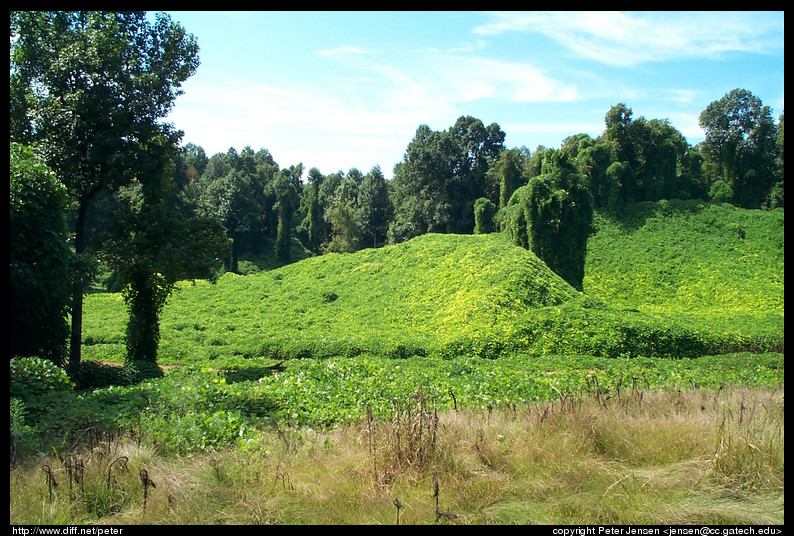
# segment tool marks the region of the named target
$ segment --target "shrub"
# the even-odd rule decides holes
[[[66,243],[68,235],[64,215],[66,204],[66,189],[31,148],[12,143],[10,167],[10,314],[10,356],[35,356],[47,358],[60,365],[64,360],[69,330],[67,318],[71,296],[70,253]]]
[[[25,419],[26,409],[24,404],[19,398],[10,398],[10,457],[13,464],[20,452],[28,451],[29,445],[29,441],[33,433],[32,428],[25,423]]]
[[[496,207],[488,198],[478,198],[474,204],[475,225],[474,232],[476,234],[484,234],[494,232],[495,228],[494,218],[496,213]]]
[[[73,389],[75,385],[63,369],[48,360],[36,357],[23,357],[10,359],[10,393],[12,397],[23,400],[52,391],[67,391]]]

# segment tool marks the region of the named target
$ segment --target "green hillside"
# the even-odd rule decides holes
[[[331,254],[310,258],[273,271],[241,276],[227,273],[214,285],[204,282],[185,285],[171,298],[162,318],[162,359],[179,361],[230,355],[277,357],[321,357],[367,353],[396,357],[432,353],[448,348],[489,346],[492,336],[510,329],[513,319],[530,309],[561,304],[580,295],[531,253],[507,243],[501,235],[445,235],[429,234],[398,245],[346,254]],[[98,315],[89,313],[85,328],[91,343],[122,343],[123,327],[118,323],[124,304],[116,294],[98,294],[87,299]]]
[[[752,329],[758,332],[783,329],[784,299],[784,214],[782,209],[768,211],[739,209],[731,205],[676,200],[637,204],[631,207],[617,220],[597,214],[595,220],[596,232],[589,241],[584,290],[614,306],[634,308],[646,312],[673,315],[680,320],[721,327],[726,330]]]
[[[621,221],[597,216],[586,265],[585,294],[577,292],[526,250],[510,245],[502,235],[425,235],[401,244],[349,254],[332,254],[306,259],[279,269],[245,276],[226,274],[214,285],[204,282],[185,284],[172,296],[162,316],[161,364],[259,357],[280,359],[368,354],[389,357],[418,355],[498,357],[510,353],[663,356],[690,356],[750,349],[765,350],[782,346],[783,312],[783,212],[749,211],[694,202],[637,204]],[[85,358],[117,360],[123,352],[125,309],[119,294],[93,294],[86,299]]]

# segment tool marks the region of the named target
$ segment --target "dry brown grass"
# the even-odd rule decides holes
[[[396,406],[393,419],[365,422],[325,432],[285,429],[266,435],[256,452],[226,451],[183,457],[162,457],[146,446],[123,442],[112,455],[129,457],[129,472],[115,475],[114,488],[102,498],[110,455],[86,456],[86,487],[92,489],[94,507],[80,491],[72,501],[60,486],[51,502],[41,465],[49,462],[59,483],[64,482],[65,466],[54,458],[11,470],[11,523],[210,524],[500,524],[512,523],[679,524],[728,523],[783,524],[784,388],[733,388],[713,391],[626,391],[609,397],[566,399],[520,408],[491,411],[438,413],[420,394]],[[157,487],[149,490],[145,512],[138,470],[145,467]],[[101,510],[95,503],[112,500],[115,506]]]

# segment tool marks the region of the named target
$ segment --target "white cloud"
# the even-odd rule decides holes
[[[344,46],[338,47],[330,49],[324,49],[319,52],[321,56],[334,56],[338,55],[361,54],[369,54],[373,52],[353,45],[346,45]]]
[[[658,12],[652,13],[592,12],[511,12],[491,14],[495,19],[474,29],[476,35],[494,35],[509,31],[528,32],[543,34],[582,57],[617,66],[629,66],[644,62],[694,57],[714,57],[726,52],[752,52],[783,51],[783,14],[727,12]]]
[[[697,102],[703,98],[703,90],[687,89],[668,89],[670,90],[663,91],[661,96],[663,100],[669,100],[681,104],[692,104]]]
[[[355,166],[365,170],[378,163],[388,177],[421,123],[436,129],[447,129],[459,116],[471,113],[469,104],[487,99],[524,103],[573,101],[579,96],[575,86],[555,79],[526,62],[509,62],[456,54],[423,51],[408,58],[414,61],[370,61],[360,54],[354,63],[339,72],[333,83],[322,77],[291,80],[271,78],[257,81],[245,75],[191,79],[169,120],[186,133],[185,140],[201,145],[208,154],[251,145],[255,149],[266,147],[282,166],[303,161],[306,166],[316,166],[326,173]],[[327,49],[326,57],[339,53],[357,53],[354,47]]]
[[[374,66],[384,82],[391,87],[389,100],[396,98],[400,102],[423,102],[429,106],[453,105],[485,99],[500,99],[511,102],[570,102],[579,98],[579,91],[575,85],[551,77],[542,70],[526,62],[513,62],[450,54],[429,54],[413,62],[409,70],[405,67],[398,68],[393,65],[382,65]]]
[[[431,109],[439,113],[438,103],[423,96],[424,100],[410,98],[414,89],[404,87],[398,101],[388,102],[388,95],[382,95],[376,100],[365,94],[352,95],[348,92],[336,96],[323,88],[304,85],[275,85],[255,82],[243,78],[235,80],[209,81],[196,82],[178,100],[178,104],[167,120],[186,133],[184,141],[201,145],[209,155],[234,147],[239,150],[249,144],[255,150],[267,147],[281,167],[303,162],[306,167],[318,167],[324,174],[356,167],[365,172],[375,165],[381,165],[385,175],[389,176],[393,165],[401,159],[404,150],[419,125],[428,121]]]

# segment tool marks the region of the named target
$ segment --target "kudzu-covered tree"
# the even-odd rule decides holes
[[[159,318],[163,308],[179,280],[200,278],[215,281],[231,244],[219,219],[210,217],[186,216],[180,211],[170,191],[173,185],[173,164],[163,157],[160,162],[159,182],[151,178],[145,183],[135,182],[119,191],[112,226],[107,233],[103,255],[108,264],[116,273],[129,313],[126,334],[127,362],[143,361],[156,362],[160,338]]]
[[[64,217],[67,200],[66,190],[42,159],[36,156],[30,147],[10,143],[10,312],[7,323],[10,345],[10,356],[38,356],[62,365],[66,354],[66,344],[69,334],[68,317],[71,293],[70,252],[67,246],[67,229]]]
[[[527,185],[520,188],[511,197],[505,219],[507,235],[517,244],[530,250],[546,263],[549,268],[578,290],[583,290],[584,268],[587,240],[591,231],[593,212],[593,203],[585,175],[579,171],[562,151],[548,149],[544,156],[541,174],[531,179]]]
[[[199,64],[196,39],[163,13],[151,18],[144,12],[112,11],[12,11],[10,17],[11,45],[10,56],[11,140],[40,147],[45,161],[66,187],[76,212],[74,248],[82,267],[92,258],[89,246],[89,209],[102,194],[112,193],[134,181],[145,182],[150,175],[151,160],[145,156],[151,140],[165,137],[175,144],[182,135],[169,124],[161,122],[170,112],[183,82],[195,72]],[[70,364],[80,365],[83,294],[89,279],[83,271],[75,274],[72,294]]]
[[[279,170],[272,184],[272,189],[275,194],[276,202],[273,208],[278,217],[277,232],[274,250],[277,260],[282,264],[288,264],[290,260],[290,249],[292,218],[299,205],[301,188],[301,177],[303,168],[302,164]]]
[[[474,204],[474,215],[475,221],[474,234],[486,234],[494,232],[496,228],[494,219],[497,211],[496,205],[486,198],[478,198]]]

